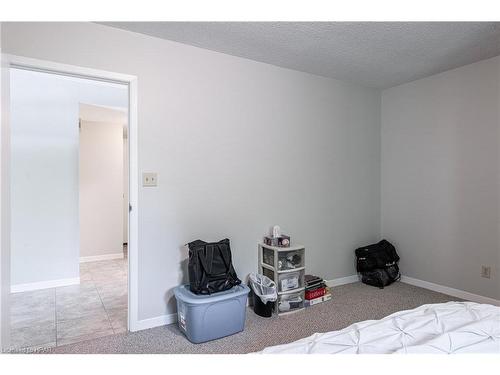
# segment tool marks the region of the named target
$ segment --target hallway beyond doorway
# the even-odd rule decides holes
[[[128,275],[127,258],[83,263],[80,264],[80,285],[67,286],[20,293],[11,294],[11,347],[36,349],[53,347],[97,338],[127,331],[127,279]],[[126,245],[124,251],[126,257]]]

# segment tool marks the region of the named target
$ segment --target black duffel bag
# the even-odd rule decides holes
[[[366,246],[356,249],[355,252],[357,260],[357,272],[361,274],[361,279],[363,283],[381,288],[382,288],[400,279],[401,277],[397,263],[400,259],[394,246],[386,240],[381,240],[379,243]]]
[[[232,264],[232,259],[229,239],[225,239],[214,243],[209,243],[199,240],[194,241],[188,244],[189,250],[189,258],[188,269],[190,286],[190,290],[196,294],[210,294],[227,290],[241,283],[237,276]]]

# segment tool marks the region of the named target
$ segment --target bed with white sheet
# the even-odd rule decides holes
[[[470,302],[450,302],[446,303],[423,305],[415,309],[397,312],[379,320],[369,320],[353,324],[341,330],[324,333],[316,333],[309,337],[291,343],[266,348],[260,353],[309,354],[332,354],[336,353],[351,354],[374,353],[372,354],[398,353],[500,353],[500,307]]]

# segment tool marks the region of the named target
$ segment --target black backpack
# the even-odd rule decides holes
[[[377,243],[359,248],[354,251],[357,259],[357,272],[361,274],[361,281],[366,284],[382,288],[393,283],[401,278],[398,265],[400,258],[397,253],[395,248],[391,243],[384,239]]]
[[[227,290],[241,283],[237,276],[232,264],[232,260],[229,239],[225,239],[214,243],[209,243],[199,240],[194,241],[188,244],[189,250],[189,261],[188,266],[190,289],[194,294],[209,294]]]

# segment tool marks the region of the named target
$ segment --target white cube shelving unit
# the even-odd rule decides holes
[[[259,273],[263,274],[271,279],[276,283],[278,291],[278,299],[275,306],[275,312],[279,315],[287,314],[299,311],[304,309],[304,294],[305,288],[304,284],[305,264],[305,247],[301,245],[296,245],[288,247],[281,247],[271,246],[260,242],[258,246],[259,264]]]

